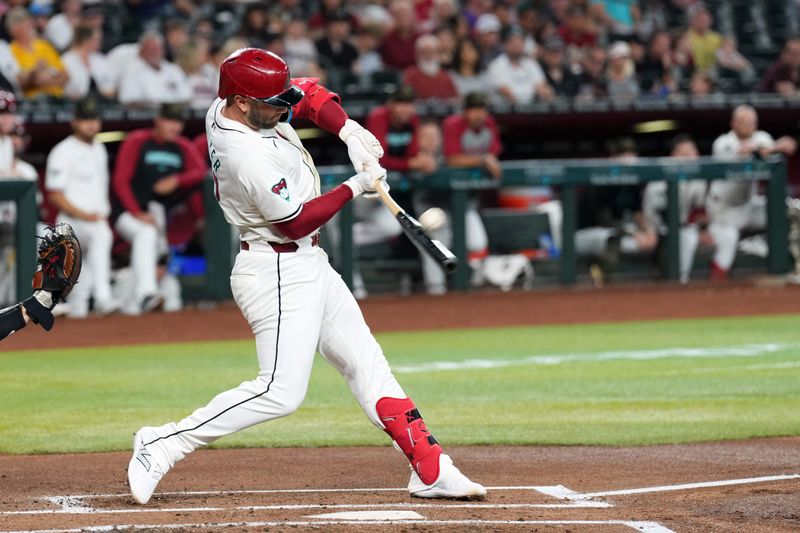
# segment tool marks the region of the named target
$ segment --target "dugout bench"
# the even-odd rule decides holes
[[[558,192],[563,210],[562,247],[559,259],[559,281],[564,284],[575,283],[577,259],[573,237],[577,228],[577,188],[583,186],[634,185],[663,180],[668,183],[667,235],[665,245],[667,257],[666,278],[672,280],[679,279],[679,230],[678,182],[697,179],[762,180],[767,182],[768,237],[769,253],[767,264],[770,272],[778,274],[788,272],[790,265],[787,239],[788,229],[785,201],[787,174],[785,159],[777,155],[765,160],[752,160],[736,162],[721,162],[708,157],[689,161],[677,161],[671,158],[641,158],[633,163],[618,163],[607,159],[587,160],[530,160],[503,163],[504,175],[501,181],[492,180],[476,169],[448,169],[426,176],[390,173],[389,180],[393,191],[398,194],[424,188],[446,192],[449,196],[453,228],[453,253],[462,260],[452,277],[453,288],[465,290],[469,285],[464,218],[469,197],[475,192],[498,189],[503,186],[553,186]],[[214,298],[227,298],[230,294],[228,278],[231,266],[231,245],[228,227],[214,199],[209,181],[206,188],[207,214],[206,252],[208,261],[208,296]],[[347,203],[339,218],[341,237],[336,255],[339,272],[351,288],[354,257],[351,228],[353,221],[352,207]],[[323,189],[330,189],[353,175],[348,166],[319,167]]]
[[[562,248],[559,260],[559,281],[564,284],[575,283],[577,260],[574,243],[574,234],[577,228],[577,187],[584,186],[632,185],[661,180],[668,182],[667,236],[665,245],[668,259],[665,277],[676,281],[679,276],[679,231],[678,182],[696,179],[763,180],[767,182],[768,220],[767,236],[769,247],[768,266],[770,273],[781,274],[789,271],[788,230],[785,201],[787,175],[786,162],[781,156],[774,156],[766,160],[722,162],[709,158],[681,162],[670,158],[642,158],[633,163],[619,163],[607,160],[536,160],[505,162],[503,181],[491,180],[478,169],[447,169],[424,177],[391,173],[389,177],[393,190],[399,193],[426,188],[442,191],[449,195],[453,229],[453,253],[462,260],[452,278],[453,287],[460,290],[468,289],[470,272],[466,261],[465,212],[470,195],[478,191],[493,190],[503,186],[553,186],[558,192],[563,209]],[[207,263],[204,295],[210,299],[230,299],[229,277],[235,252],[232,246],[231,231],[214,197],[210,178],[205,184],[206,220],[205,246]],[[36,183],[22,181],[0,181],[0,201],[11,201],[17,204],[16,246],[17,250],[17,294],[22,298],[30,289],[30,277],[36,261],[35,229],[38,216],[35,199]],[[352,287],[353,249],[351,228],[353,221],[352,207],[348,203],[339,216],[341,236],[337,253],[339,270],[345,281]],[[352,169],[346,166],[319,168],[323,189],[330,189],[352,175]]]

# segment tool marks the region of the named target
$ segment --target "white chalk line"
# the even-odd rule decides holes
[[[154,496],[202,496],[252,494],[297,494],[320,493],[351,493],[374,492],[408,492],[408,487],[374,487],[370,488],[321,488],[285,489],[240,489],[205,491],[187,491],[159,492]],[[107,493],[93,494],[44,496],[39,499],[61,498],[92,499],[127,497],[131,494],[126,492],[124,493]],[[540,486],[489,486],[485,489],[492,491],[522,491],[531,490],[541,492],[544,487]]]
[[[125,514],[183,512],[213,512],[238,510],[247,511],[295,510],[310,509],[383,509],[388,508],[429,509],[552,509],[597,508],[607,508],[613,506],[605,502],[585,501],[578,500],[568,503],[533,504],[521,503],[487,504],[472,503],[454,504],[408,503],[344,504],[298,504],[254,505],[227,507],[193,507],[157,508],[135,507],[123,509],[106,509],[83,506],[72,508],[13,511],[0,512],[0,515],[12,516],[19,515],[76,514]]]
[[[549,366],[579,362],[602,362],[628,360],[639,361],[646,361],[670,358],[713,358],[758,357],[800,347],[800,344],[772,343],[750,344],[734,346],[696,348],[677,347],[647,350],[612,351],[565,354],[544,354],[512,359],[470,359],[458,361],[432,361],[415,365],[394,365],[392,370],[396,373],[407,374],[446,371],[503,368],[507,367],[535,365]]]
[[[155,508],[101,509],[88,505],[86,500],[130,497],[126,492],[116,494],[98,494],[46,496],[37,498],[54,504],[59,509],[43,509],[8,511],[0,511],[0,516],[29,515],[82,514],[113,514],[175,512],[208,512],[238,510],[274,510],[334,508],[354,509],[359,508],[371,509],[389,506],[399,506],[409,508],[479,508],[488,509],[508,507],[517,508],[563,509],[568,508],[607,508],[613,505],[599,501],[571,501],[567,503],[543,503],[539,504],[521,503],[492,504],[467,502],[458,504],[422,503],[401,502],[397,503],[363,504],[284,504],[257,506],[242,506],[226,508],[216,507]],[[264,489],[217,491],[161,492],[154,496],[205,496],[289,493],[335,493],[342,492],[359,493],[375,491],[381,492],[398,491],[406,492],[407,488],[347,488],[345,489]],[[547,495],[573,493],[564,487],[560,486],[510,486],[486,487],[490,491],[532,490]]]
[[[81,528],[14,531],[8,533],[70,533],[152,529],[156,530],[192,528],[205,529],[216,529],[230,527],[296,527],[330,525],[367,526],[384,525],[430,525],[471,526],[512,525],[516,526],[533,525],[561,525],[570,526],[617,525],[626,526],[645,533],[675,533],[669,529],[655,522],[643,521],[609,520],[426,520],[416,520],[353,521],[349,520],[280,521],[249,522],[162,524],[136,524],[101,526],[90,526]]]
[[[719,487],[770,482],[787,480],[800,479],[800,474],[787,474],[785,475],[778,475],[748,478],[713,481],[648,487],[588,493],[580,493],[566,496],[566,499],[572,499],[576,500],[606,497],[613,496],[675,491]]]
[[[800,367],[800,361],[796,362],[783,362],[732,366],[716,367],[693,368],[682,370],[677,370],[658,374],[662,376],[674,376],[690,374],[723,373],[731,373],[747,371],[769,370],[776,369],[796,368]]]

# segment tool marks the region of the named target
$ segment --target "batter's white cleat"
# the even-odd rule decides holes
[[[157,438],[156,428],[148,427],[143,427],[134,435],[133,448],[133,454],[128,466],[127,475],[131,494],[136,502],[143,505],[149,501],[162,477],[169,471],[170,466],[164,466],[165,461],[159,461],[156,456],[160,456],[159,451],[146,447],[144,444]]]
[[[440,454],[440,475],[432,485],[425,485],[413,469],[408,487],[410,495],[414,497],[475,500],[483,499],[487,493],[485,487],[470,480],[455,467],[451,458],[445,454]]]

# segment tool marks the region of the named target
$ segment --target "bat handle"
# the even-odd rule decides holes
[[[398,213],[405,212],[394,200],[390,195],[385,185],[385,179],[379,178],[374,181],[374,188],[381,200],[395,217]]]

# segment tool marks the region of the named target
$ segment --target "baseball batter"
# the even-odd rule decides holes
[[[226,435],[294,412],[304,399],[316,350],[342,374],[370,421],[385,431],[410,461],[412,469],[408,490],[412,496],[431,498],[482,498],[486,488],[469,480],[456,468],[427,428],[413,401],[408,398],[394,377],[378,343],[371,334],[355,300],[318,245],[318,229],[352,198],[374,191],[375,180],[386,176],[378,161],[383,152],[374,136],[344,114],[337,96],[316,83],[317,79],[291,79],[285,62],[273,53],[249,47],[235,52],[221,64],[218,98],[210,107],[206,120],[209,153],[215,182],[215,194],[227,220],[239,230],[241,245],[231,276],[232,293],[255,336],[260,371],[257,378],[221,394],[183,420],[158,427],[142,427],[134,436],[133,455],[128,467],[128,480],[133,498],[142,505],[148,502],[162,477],[185,455]],[[343,139],[358,173],[343,184],[322,195],[313,160],[288,122],[292,116],[307,118]]]

